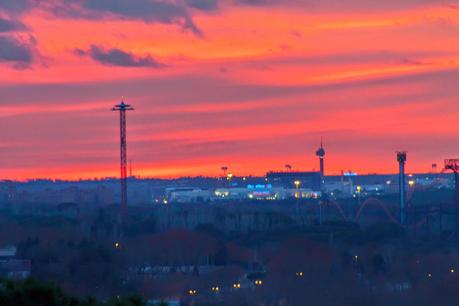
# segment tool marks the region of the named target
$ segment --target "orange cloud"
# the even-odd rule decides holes
[[[459,35],[459,17],[456,10],[440,5],[422,6],[392,2],[378,5],[376,10],[349,0],[354,9],[338,10],[339,3],[329,0],[332,9],[315,8],[310,10],[292,4],[253,6],[223,2],[216,7],[181,11],[182,21],[188,18],[203,34],[198,36],[181,23],[141,18],[111,16],[100,19],[81,16],[50,15],[43,8],[16,12],[20,21],[30,33],[7,33],[22,39],[33,33],[37,55],[28,69],[18,70],[1,61],[0,88],[0,126],[3,130],[0,167],[4,178],[23,179],[30,177],[75,178],[79,177],[114,176],[118,174],[118,118],[108,110],[123,94],[137,109],[128,116],[129,157],[134,159],[138,174],[145,176],[217,175],[222,164],[230,165],[236,175],[262,174],[268,170],[281,168],[287,161],[304,170],[318,168],[314,152],[321,136],[325,136],[327,147],[327,172],[338,173],[342,169],[352,169],[359,172],[395,172],[393,152],[398,149],[410,150],[410,171],[424,171],[431,162],[439,162],[442,158],[459,154],[453,141],[458,133],[456,119],[459,112],[457,86],[459,55],[459,43],[451,37]],[[112,55],[122,56],[131,65],[115,65],[121,62]],[[165,65],[155,70],[155,62]],[[99,52],[88,52],[96,45]],[[75,50],[82,50],[84,56],[76,54]]]

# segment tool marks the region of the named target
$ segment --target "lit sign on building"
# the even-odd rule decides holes
[[[247,185],[247,189],[272,189],[272,185],[270,184],[259,184],[255,185]]]

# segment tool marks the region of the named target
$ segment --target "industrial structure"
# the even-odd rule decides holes
[[[113,107],[111,111],[118,111],[120,114],[120,172],[121,202],[120,209],[121,215],[126,215],[128,210],[127,181],[127,154],[126,131],[126,111],[134,110],[135,109],[128,104],[125,104],[123,98],[121,103]]]
[[[444,162],[444,169],[445,171],[449,170],[453,171],[454,175],[455,183],[455,195],[454,202],[456,213],[456,234],[458,234],[459,232],[459,159],[446,159]]]
[[[299,183],[300,186],[304,188],[308,188],[314,191],[321,191],[321,180],[322,178],[320,172],[298,172],[294,171],[292,172],[268,172],[266,175],[266,179],[272,184],[286,188],[294,188]]]
[[[324,183],[324,163],[325,151],[323,147],[323,142],[321,138],[320,148],[316,151],[316,156],[318,156],[319,157],[320,167],[321,184],[323,187]]]
[[[405,165],[407,158],[407,152],[403,151],[399,151],[398,153],[397,151],[397,160],[399,164],[399,182],[400,204],[400,223],[401,225],[405,225],[406,221],[406,192],[405,171]]]

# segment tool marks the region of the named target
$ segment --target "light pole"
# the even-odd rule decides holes
[[[360,207],[361,201],[361,196],[360,198],[361,194],[362,188],[360,185],[356,187],[356,189],[358,196],[357,194],[358,200],[358,204]]]
[[[294,185],[295,183],[296,190],[295,195],[296,201],[296,205],[297,215],[299,215],[299,205],[300,193],[300,189],[301,181],[297,180],[295,180]]]
[[[232,183],[233,175],[232,173],[228,173],[227,178],[228,188],[231,188],[232,187]]]
[[[319,225],[322,225],[322,200],[319,200],[318,204],[319,206]]]

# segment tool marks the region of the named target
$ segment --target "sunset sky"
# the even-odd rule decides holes
[[[459,1],[422,0],[106,0],[0,0],[0,179],[53,178],[71,179],[119,175],[119,139],[118,114],[109,110],[123,97],[137,109],[128,113],[128,159],[132,159],[134,174],[151,177],[174,177],[190,175],[220,175],[220,166],[227,165],[235,175],[260,175],[269,170],[281,170],[287,162],[296,170],[318,170],[318,161],[314,154],[323,136],[326,153],[326,174],[336,174],[343,170],[351,170],[361,173],[388,173],[397,171],[395,150],[408,150],[407,170],[413,172],[428,172],[434,162],[441,164],[444,158],[459,157]]]

